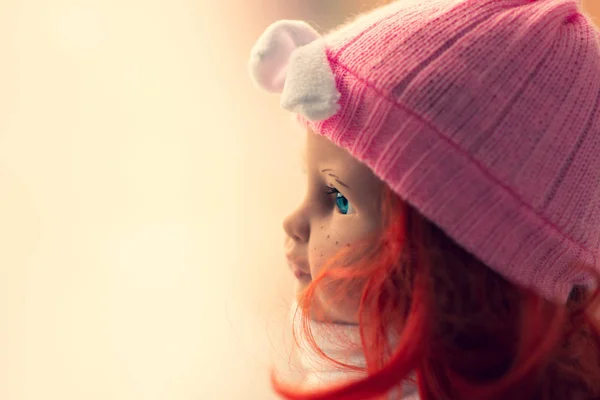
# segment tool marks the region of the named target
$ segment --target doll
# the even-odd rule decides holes
[[[298,282],[297,302],[291,315],[296,339],[305,357],[306,381],[295,386],[273,375],[274,390],[283,398],[312,400],[419,399],[541,399],[547,400],[600,399],[600,333],[598,317],[598,274],[600,270],[600,49],[598,31],[576,0],[399,0],[362,15],[323,36],[304,21],[276,21],[263,32],[252,50],[248,68],[258,88],[281,95],[281,106],[292,113],[306,131],[306,159],[307,193],[299,206],[284,222],[289,265]]]

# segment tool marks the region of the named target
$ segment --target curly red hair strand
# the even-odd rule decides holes
[[[565,306],[551,303],[531,291],[508,282],[457,244],[440,229],[387,188],[383,203],[383,228],[378,234],[343,250],[329,261],[324,273],[313,281],[303,295],[299,305],[302,312],[302,332],[310,344],[322,357],[350,370],[357,368],[331,359],[319,349],[310,331],[311,303],[320,285],[334,284],[340,300],[360,290],[359,327],[367,366],[365,378],[322,390],[311,391],[285,384],[272,375],[273,389],[283,398],[291,400],[363,400],[384,398],[391,391],[416,378],[421,400],[485,399],[490,400],[530,399],[535,400],[583,400],[600,399],[600,324],[598,320],[600,289],[590,292],[583,288],[575,288]],[[390,334],[401,339],[394,344],[390,343]],[[591,268],[584,268],[597,276]]]

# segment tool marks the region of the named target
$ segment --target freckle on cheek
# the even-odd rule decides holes
[[[327,235],[327,239],[331,238],[330,237],[330,235]]]
[[[339,243],[339,241],[336,241],[336,245],[340,244]]]

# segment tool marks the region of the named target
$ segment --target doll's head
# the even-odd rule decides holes
[[[313,279],[321,275],[342,254],[349,256],[358,254],[357,244],[370,238],[374,243],[381,233],[382,223],[381,201],[385,185],[368,167],[358,161],[349,153],[326,138],[309,130],[306,140],[305,168],[307,180],[307,191],[301,205],[283,221],[286,234],[286,251],[290,266],[298,279],[298,296],[303,295]],[[347,287],[342,290],[330,278],[328,283],[323,282],[313,301],[314,319],[346,323],[358,323],[357,312],[360,300],[360,287]],[[345,291],[348,295],[340,298]]]
[[[268,27],[253,49],[250,65],[254,81],[265,90],[280,93],[282,107],[297,114],[299,122],[307,128],[308,188],[306,199],[285,222],[290,255],[302,286],[300,301],[307,314],[332,322],[360,323],[369,378],[343,390],[312,399],[364,399],[384,392],[416,370],[423,396],[430,398],[491,398],[530,391],[540,398],[543,390],[566,394],[599,392],[600,372],[596,330],[588,316],[600,266],[600,52],[597,31],[575,0],[454,0],[398,1],[358,18],[323,38],[303,21],[280,21]],[[390,331],[402,338],[393,346],[385,340]],[[470,385],[486,383],[483,389]]]

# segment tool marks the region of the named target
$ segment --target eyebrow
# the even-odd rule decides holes
[[[340,184],[349,189],[351,188],[343,182],[339,180],[339,177],[334,174],[330,173],[328,175],[334,178]],[[325,169],[321,170],[322,174],[324,172],[333,171],[332,169]]]

